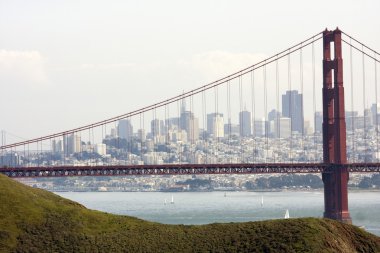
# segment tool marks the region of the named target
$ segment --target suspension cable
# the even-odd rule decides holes
[[[374,50],[367,46],[363,43],[359,41],[353,37],[342,31],[342,34],[346,35],[349,39],[350,37],[350,43],[351,41],[352,40],[359,44],[363,47],[371,51],[376,55],[380,55],[380,53]]]
[[[230,80],[233,80],[254,70],[276,61],[276,59],[280,59],[287,56],[287,55],[299,50],[301,47],[305,47],[318,40],[322,38],[321,32],[303,41],[287,49],[282,51],[279,53],[248,67],[215,81],[182,94],[162,101],[139,109],[134,111],[111,118],[91,124],[57,133],[48,135],[41,137],[32,139],[3,146],[0,147],[2,149],[6,149],[12,147],[20,146],[24,144],[36,142],[37,141],[50,139],[56,137],[58,137],[76,132],[84,130],[120,120],[136,115],[142,112],[148,111],[174,102],[199,93],[204,90],[213,88],[214,86],[218,86],[223,84]],[[319,36],[316,38],[314,37]]]

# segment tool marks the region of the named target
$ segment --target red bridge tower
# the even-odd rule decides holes
[[[351,218],[348,209],[348,191],[347,187],[349,176],[347,165],[346,148],[346,132],[345,113],[344,98],[343,75],[342,44],[341,32],[338,28],[333,31],[325,30],[323,34],[323,128],[323,151],[324,163],[331,165],[326,171],[322,173],[322,177],[324,184],[324,194],[325,208],[324,217],[341,221],[347,223],[351,223]],[[333,45],[334,59],[331,58],[331,51]]]

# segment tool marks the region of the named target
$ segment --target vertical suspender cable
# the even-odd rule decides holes
[[[25,166],[26,154],[25,143],[23,146],[23,155],[24,157],[23,162],[23,166]],[[3,155],[1,151],[1,157]],[[3,165],[3,162],[1,162],[1,165]]]
[[[281,147],[280,131],[280,127],[279,102],[279,71],[278,56],[277,54],[276,65],[276,112],[274,126],[274,134],[277,141],[277,154],[279,154]],[[274,162],[276,162],[275,159]]]
[[[195,150],[196,146],[195,147],[196,142],[196,138],[195,133],[196,135],[195,128],[195,119],[194,106],[194,102],[193,100],[194,96],[193,93],[190,97],[191,112],[192,126],[192,144],[193,154],[193,158],[194,164],[196,161],[196,154]]]
[[[316,132],[317,127],[316,116],[316,90],[315,83],[316,85],[315,74],[315,51],[314,42],[313,40],[312,47],[312,75],[313,93],[313,105],[314,129],[314,136],[313,140],[314,144],[314,161],[317,161],[317,151]]]
[[[218,164],[219,153],[218,155],[219,150],[218,143],[218,138],[217,123],[217,116],[218,118],[217,109],[217,86],[215,86],[214,89],[214,112],[213,125],[214,129],[212,130],[214,133],[214,139],[216,142],[216,158]]]
[[[366,92],[365,73],[365,61],[364,48],[362,45],[362,75],[363,79],[362,83],[363,87],[363,114],[364,132],[363,130],[364,146],[365,150],[364,151],[364,162],[368,161],[367,160],[367,135],[366,130],[367,132],[366,125],[367,127],[366,120],[366,110],[365,106],[366,100]]]
[[[38,168],[40,165],[40,161],[39,148],[39,144],[38,146],[39,142],[37,140],[36,144],[37,148],[36,152],[37,160]]]
[[[375,95],[376,103],[375,110],[376,114],[375,116],[376,124],[375,128],[376,132],[376,152],[377,152],[376,156],[378,156],[379,148],[379,138],[378,119],[378,109],[377,111],[378,105],[378,95],[377,78],[377,64],[376,53],[374,54],[375,62],[374,60],[375,68]]]
[[[219,95],[218,86],[215,86],[215,110],[217,117],[216,115],[215,123],[217,123],[216,126],[216,134],[217,136],[216,143],[217,161],[219,162],[220,157],[219,154],[219,143],[220,139],[219,125],[219,121],[221,118],[219,116]]]
[[[115,126],[116,134],[117,132],[115,147],[116,145],[116,153],[115,151],[117,158],[117,162],[118,166],[120,164],[120,160],[119,157],[120,159],[119,153],[120,155],[120,129],[119,124],[118,126],[115,120]],[[119,123],[120,125],[120,122]]]
[[[155,107],[152,111],[153,117],[153,121],[152,119],[153,125],[151,122],[151,127],[153,142],[153,158],[154,164],[157,164],[156,149],[156,139],[157,131],[156,126],[157,128],[156,115],[156,109]]]
[[[243,148],[244,130],[244,119],[242,103],[242,77],[243,76],[239,75],[239,80],[238,78],[239,84],[239,97],[240,115],[240,123],[239,121],[240,127],[240,161],[242,164],[244,156],[243,152]]]
[[[140,140],[140,162],[142,159],[143,155],[142,155],[143,139],[143,132],[144,132],[142,128],[142,113],[140,113],[139,116],[139,122],[140,136],[138,136]]]
[[[351,88],[351,127],[352,135],[351,133],[352,151],[352,162],[354,162],[356,161],[356,157],[355,136],[355,129],[354,118],[355,120],[354,111],[354,98],[353,91],[354,87],[353,74],[353,68],[352,49],[352,45],[350,48],[350,70]],[[350,40],[350,45],[351,43],[351,38]]]
[[[300,77],[301,95],[302,95],[301,100],[301,128],[302,133],[301,144],[303,152],[303,159],[305,159],[305,155],[306,155],[305,151],[304,138],[305,133],[304,126],[304,99],[305,93],[304,95],[303,78],[303,51],[301,46],[300,53]],[[301,45],[302,47],[302,44]]]
[[[181,126],[180,115],[181,115],[180,108],[180,100],[178,100],[177,103],[178,122],[177,133],[177,141],[180,137],[181,142],[180,140],[178,148],[179,158],[179,164],[181,164],[182,158],[182,141],[183,139]],[[181,137],[178,136],[182,135],[181,136]],[[183,104],[183,101],[182,102]],[[178,141],[177,142],[178,144]]]
[[[202,93],[202,117],[203,133],[202,137],[203,141],[203,147],[204,163],[207,163],[207,158],[206,135],[206,123],[207,117],[205,107],[206,109],[205,102],[205,90],[203,90]]]
[[[266,152],[265,155],[265,161],[267,164],[268,160],[268,148],[269,150],[268,140],[267,121],[268,114],[267,107],[267,88],[266,69],[266,62],[264,63],[263,72],[264,90],[264,127],[265,145]]]
[[[169,137],[169,129],[170,123],[169,125],[170,111],[170,104],[168,105],[166,105],[166,113],[165,126],[165,135],[166,145],[165,143],[167,153],[169,154],[169,159],[171,156],[171,152],[170,145],[171,141]]]
[[[290,158],[290,161],[293,162],[293,157],[292,153],[293,145],[293,131],[292,112],[292,102],[291,83],[291,65],[290,52],[289,50],[288,59],[288,81],[289,99],[289,106],[288,111],[289,109],[290,127],[290,150],[289,154]]]
[[[256,156],[255,151],[256,147],[255,142],[256,144],[255,135],[255,126],[254,122],[255,118],[255,103],[254,78],[254,70],[252,70],[251,73],[251,110],[253,115],[252,116],[252,140],[253,138],[252,147],[252,161],[255,162],[256,160]]]
[[[142,112],[142,132],[141,141],[142,145],[141,146],[141,151],[143,155],[143,144],[144,146],[143,139],[147,138],[146,137],[145,126],[145,115],[144,113],[146,112]],[[141,160],[143,160],[143,157],[141,157]]]
[[[232,130],[231,121],[231,109],[230,92],[230,81],[227,81],[227,105],[228,123],[228,148],[230,152],[229,153],[229,159],[230,164],[232,162],[231,157],[232,154],[231,149],[231,134]]]

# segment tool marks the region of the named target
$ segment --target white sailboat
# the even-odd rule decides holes
[[[290,217],[289,215],[289,211],[287,208],[286,210],[284,218],[287,219],[291,218]]]
[[[262,195],[261,202],[261,207],[263,207],[264,203],[264,199]]]
[[[224,193],[224,197],[228,196],[227,195],[225,191]]]
[[[164,205],[168,204],[167,203],[166,197],[164,200]]]
[[[169,203],[174,204],[174,196],[172,194],[171,201],[171,202]]]

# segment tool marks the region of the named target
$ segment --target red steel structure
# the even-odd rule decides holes
[[[174,164],[152,165],[110,165],[88,166],[63,166],[41,167],[27,167],[5,168],[0,169],[1,173],[13,178],[30,177],[59,177],[82,176],[137,176],[160,175],[166,175],[221,174],[279,174],[302,173],[332,173],[336,168],[340,169],[338,165],[325,164],[321,163],[276,163],[254,164],[245,164],[238,163],[234,164]],[[380,163],[354,163],[345,165],[349,172],[358,173],[369,173],[380,172]]]
[[[346,130],[344,100],[343,73],[342,44],[341,31],[337,29],[333,31],[325,30],[323,36],[323,129],[323,159],[325,164],[329,164],[333,169],[322,173],[322,179],[324,183],[324,194],[325,208],[324,217],[339,220],[348,223],[352,223],[348,209],[348,190],[347,186],[349,178],[349,173],[347,168],[346,145]],[[331,55],[332,46],[334,50],[334,56]]]

